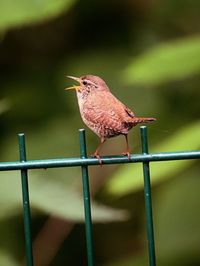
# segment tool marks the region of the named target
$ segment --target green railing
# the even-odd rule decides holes
[[[80,157],[76,158],[51,159],[43,160],[36,160],[26,161],[26,153],[25,138],[24,134],[18,134],[19,146],[19,155],[20,161],[12,162],[4,162],[0,163],[0,171],[15,170],[20,170],[21,174],[22,192],[23,200],[24,222],[25,238],[26,256],[27,266],[33,266],[32,240],[31,235],[31,221],[29,197],[28,178],[28,169],[52,168],[81,166],[82,172],[83,195],[85,215],[85,225],[87,249],[88,266],[92,266],[95,265],[94,258],[92,228],[92,223],[90,199],[90,195],[88,171],[88,166],[94,165],[98,165],[99,163],[98,159],[87,156],[85,136],[85,131],[82,129],[79,130],[80,144]],[[150,162],[157,161],[179,160],[192,159],[200,159],[200,151],[166,152],[168,153],[148,153],[148,147],[147,128],[144,126],[140,127],[141,132],[142,154],[132,154],[129,159],[124,156],[112,156],[102,157],[103,164],[143,163],[144,186],[145,208],[147,228],[147,232],[149,256],[149,266],[155,266],[156,264],[153,223],[150,176]]]

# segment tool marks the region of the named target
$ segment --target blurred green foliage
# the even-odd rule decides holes
[[[120,196],[125,195],[128,193],[139,190],[143,188],[142,169],[140,164],[138,164],[134,167],[134,171],[132,165],[122,166],[119,171],[117,171],[107,183],[106,189],[113,194]],[[162,145],[156,145],[158,146],[151,149],[158,152],[178,151],[189,150],[198,150],[200,147],[199,137],[200,127],[200,122],[195,122],[197,123],[189,124],[187,128],[183,128],[171,137],[164,141],[163,141]],[[165,178],[168,179],[177,175],[184,171],[194,163],[192,160],[182,160],[178,161],[162,162],[157,163],[155,162],[151,164],[151,169],[152,179],[151,177],[152,184],[163,182]]]
[[[17,139],[16,134],[23,131],[26,135],[28,159],[54,158],[79,156],[78,128],[83,127],[77,106],[75,94],[62,90],[72,83],[64,79],[66,75],[96,74],[105,79],[114,94],[124,102],[139,115],[154,116],[159,119],[156,123],[149,125],[149,150],[153,152],[200,149],[199,136],[200,61],[199,0],[159,1],[72,1],[67,0],[53,1],[4,1],[0,2],[0,47],[0,119],[1,127],[0,136],[1,150],[0,157],[1,161],[9,161],[18,160]],[[92,194],[95,194],[93,204],[95,249],[97,265],[133,265],[142,266],[148,263],[146,240],[141,163],[135,165],[95,167],[90,168]],[[187,266],[200,264],[200,258],[198,250],[200,237],[199,226],[200,220],[198,195],[199,179],[199,165],[197,161],[157,162],[151,164],[156,244],[158,265],[177,265]],[[71,169],[30,170],[30,195],[32,211],[33,236],[39,235],[42,227],[52,214],[78,224],[64,243],[51,265],[83,265],[86,257],[82,242],[84,233],[82,200],[80,176],[80,168]],[[9,266],[19,265],[24,256],[24,245],[19,172],[2,172],[0,176],[0,201],[1,205],[0,222],[0,260],[2,265]],[[117,137],[106,142],[101,153],[110,154],[121,153],[124,147],[123,138]],[[130,134],[130,141],[133,153],[140,152],[139,129],[135,128]],[[88,152],[91,153],[97,147],[98,138],[87,129]]]
[[[53,171],[45,171],[45,173],[34,173],[37,171],[33,171],[30,175],[31,199],[31,206],[37,210],[43,211],[44,213],[53,214],[59,217],[74,221],[81,222],[83,221],[82,195],[79,190],[75,189],[75,184],[68,178],[60,178],[64,175],[63,171],[58,171],[58,170],[51,173]],[[1,173],[0,176],[2,184],[0,191],[0,201],[2,205],[0,219],[6,218],[10,216],[14,216],[21,213],[21,208],[20,185],[19,174],[15,172],[8,172],[4,173]],[[102,206],[93,202],[93,206],[94,210],[93,215],[94,221],[106,222],[111,221],[120,220],[124,220],[127,216],[126,212],[114,210],[108,207]],[[57,176],[59,176],[59,181],[56,180]],[[66,204],[66,202],[70,202],[70,204]],[[12,186],[10,185],[12,182]]]
[[[54,17],[70,8],[75,1],[76,0],[61,0],[55,1],[51,0],[39,1],[29,1],[19,0],[15,1],[9,0],[1,0],[0,21],[0,30],[7,30],[11,28],[15,28],[23,25],[30,24],[46,20],[52,17]]]
[[[171,80],[176,80],[184,78],[188,76],[193,75],[200,72],[200,63],[199,59],[200,55],[200,36],[185,39],[181,40],[158,45],[138,58],[134,59],[132,64],[128,67],[125,76],[126,80],[132,84],[135,83],[150,85],[154,85]]]

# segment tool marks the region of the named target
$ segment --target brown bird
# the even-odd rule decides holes
[[[98,158],[100,164],[102,164],[101,159],[99,155],[99,150],[102,145],[106,140],[108,138],[114,137],[120,135],[124,135],[126,140],[126,152],[123,154],[126,155],[130,158],[130,150],[128,142],[128,131],[139,123],[143,123],[157,120],[155,118],[137,117],[135,115],[130,109],[116,98],[110,91],[104,80],[97,76],[91,75],[86,75],[80,77],[66,76],[69,78],[79,82],[79,85],[68,88],[65,90],[71,89],[75,89],[76,91],[78,102],[79,107],[81,116],[85,124],[95,133],[99,136],[101,141],[99,145],[94,153],[94,157]]]

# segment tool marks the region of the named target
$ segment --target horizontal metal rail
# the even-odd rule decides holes
[[[65,158],[55,159],[33,160],[28,160],[24,162],[17,161],[11,162],[0,162],[0,171],[12,170],[33,169],[49,168],[72,167],[81,166],[98,165],[99,163],[98,159],[90,157],[84,158],[76,157],[78,158]],[[123,164],[130,163],[149,162],[164,161],[177,160],[200,159],[200,150],[195,150],[193,151],[167,152],[160,153],[138,154],[131,154],[130,159],[125,156],[105,156],[101,157],[103,164]]]

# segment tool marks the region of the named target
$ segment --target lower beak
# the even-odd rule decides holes
[[[74,86],[67,88],[64,90],[69,90],[74,89],[78,91],[81,89],[81,86],[75,86],[74,84]],[[71,76],[66,76],[66,77],[74,80],[80,83],[80,78]]]
[[[74,89],[78,91],[81,89],[81,86],[75,86],[74,84],[74,86],[66,88],[64,89],[66,90],[70,90]]]

